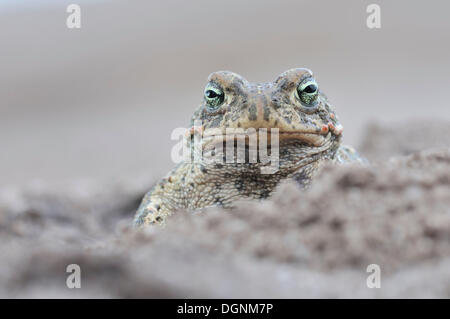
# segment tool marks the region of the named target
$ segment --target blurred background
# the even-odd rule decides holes
[[[175,143],[169,137],[175,127],[186,127],[193,111],[200,103],[206,79],[210,72],[226,69],[240,74],[250,81],[271,81],[284,71],[294,67],[306,67],[312,69],[321,88],[330,98],[345,128],[345,142],[357,145],[369,122],[399,122],[411,119],[450,119],[449,91],[450,83],[450,3],[445,1],[344,1],[237,1],[158,1],[0,0],[0,186],[19,185],[36,180],[61,183],[74,179],[97,179],[112,181],[123,176],[164,175],[173,165],[169,152]],[[66,8],[71,2],[81,5],[81,29],[68,29]],[[366,8],[372,2],[381,6],[381,29],[368,29]]]

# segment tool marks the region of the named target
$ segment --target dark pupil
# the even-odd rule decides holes
[[[205,92],[207,98],[216,98],[218,96],[217,93],[212,90],[207,90],[206,93]]]
[[[309,85],[304,89],[304,92],[308,93],[312,93],[316,92],[317,88],[317,86],[313,84]]]

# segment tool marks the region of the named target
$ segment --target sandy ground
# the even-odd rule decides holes
[[[290,182],[282,183],[271,199],[263,202],[241,203],[233,210],[210,209],[194,214],[179,211],[170,219],[167,228],[152,227],[139,231],[130,228],[131,219],[141,197],[151,181],[124,180],[114,185],[72,184],[61,190],[38,183],[22,188],[2,190],[0,197],[0,297],[207,297],[310,298],[361,297],[365,298],[394,297],[450,297],[450,150],[449,146],[379,161],[370,166],[326,166],[310,189],[303,192]],[[391,143],[383,146],[384,155],[403,153],[402,144],[421,145],[421,140],[412,140],[408,129],[394,139],[400,144]],[[77,263],[82,269],[81,289],[67,289],[66,284],[66,266]],[[368,289],[366,267],[375,263],[381,267],[381,288]],[[376,142],[394,127],[377,127],[366,140]],[[366,143],[366,152],[379,155],[380,145]],[[423,125],[421,137],[431,138],[437,134]],[[450,144],[449,134],[446,143]]]
[[[436,0],[432,6],[422,1],[381,1],[382,29],[372,31],[366,27],[366,6],[373,1],[350,0],[344,6],[336,1],[146,1],[79,1],[82,9],[82,29],[69,31],[65,26],[67,0],[48,0],[18,7],[0,3],[0,222],[0,297],[430,297],[450,297],[450,174],[450,110],[447,99],[450,82],[449,2]],[[143,194],[174,165],[169,153],[176,142],[169,139],[173,129],[185,126],[201,98],[208,73],[225,69],[239,73],[251,81],[270,81],[283,71],[295,67],[312,68],[322,90],[328,95],[345,129],[345,142],[355,146],[374,163],[369,167],[327,167],[308,192],[302,193],[290,184],[283,185],[273,199],[262,203],[241,204],[233,211],[212,209],[193,217],[180,211],[165,230],[153,228],[137,234],[128,227]],[[82,289],[66,288],[66,265],[76,263],[82,268]],[[379,264],[382,271],[382,289],[366,288],[367,264]]]

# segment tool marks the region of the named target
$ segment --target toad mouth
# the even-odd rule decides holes
[[[249,137],[260,136],[261,130],[265,130],[262,133],[270,137],[273,130],[278,130],[273,132],[279,136],[280,140],[293,139],[297,139],[314,145],[317,140],[325,136],[330,132],[337,136],[342,135],[343,128],[341,124],[335,125],[331,122],[329,122],[321,127],[308,128],[296,130],[295,129],[289,130],[284,130],[277,128],[249,128],[245,129],[241,128],[226,128],[224,134],[223,130],[215,128],[205,130],[203,127],[191,127],[191,129],[187,131],[187,136],[191,136],[195,133],[201,134],[203,138],[221,138],[223,137],[227,140],[234,137]],[[227,131],[231,129],[231,132]]]
[[[187,131],[186,135],[189,136],[200,134],[206,149],[212,149],[216,144],[232,141],[244,140],[247,146],[251,141],[259,146],[260,138],[266,139],[266,145],[270,146],[272,142],[278,142],[294,141],[314,147],[321,147],[330,137],[331,133],[337,136],[342,134],[343,128],[340,124],[335,126],[331,121],[327,124],[323,124],[321,128],[308,128],[297,130],[281,130],[278,128],[268,128],[248,129],[238,128],[240,129],[232,128],[226,129],[225,133],[220,129],[205,129],[202,127],[191,127],[191,129]],[[272,135],[278,135],[278,140],[277,137],[272,141]]]
[[[297,142],[314,147],[321,147],[332,137],[330,132],[324,132],[284,131],[273,133],[269,130],[262,134],[255,131],[252,133],[246,132],[248,133],[220,134],[203,134],[203,141],[205,146],[204,150],[209,150],[215,148],[215,145],[240,141],[245,141],[245,145],[247,146],[251,143],[255,143],[255,147],[260,146],[260,139],[266,140],[266,146],[269,147],[274,143],[282,144],[289,141]]]

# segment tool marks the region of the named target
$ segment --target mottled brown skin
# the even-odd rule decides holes
[[[251,128],[279,128],[279,170],[273,174],[262,174],[260,168],[266,164],[260,163],[235,163],[210,163],[203,160],[181,162],[165,177],[146,194],[135,216],[135,226],[164,223],[169,215],[178,209],[195,210],[210,206],[232,207],[235,201],[262,199],[269,197],[274,189],[281,180],[290,179],[297,181],[301,188],[307,187],[323,162],[343,163],[357,161],[363,161],[351,147],[341,146],[342,128],[335,113],[324,94],[318,91],[317,104],[312,107],[305,105],[300,101],[297,90],[298,85],[306,79],[313,78],[312,72],[306,69],[291,69],[280,75],[274,82],[264,83],[251,83],[235,73],[225,71],[212,73],[209,77],[208,84],[222,89],[224,93],[224,100],[222,105],[213,111],[203,102],[193,115],[191,122],[192,127],[187,137],[188,147],[192,148],[194,136],[203,134],[201,148],[204,154],[210,152],[216,143],[223,143],[223,139],[217,140],[217,135],[210,134],[211,128],[225,133],[225,128],[241,128],[245,130]],[[202,127],[194,128],[195,120],[202,120]]]

